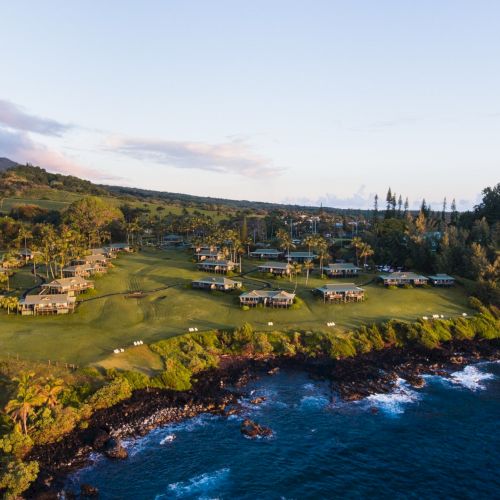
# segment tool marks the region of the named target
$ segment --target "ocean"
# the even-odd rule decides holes
[[[359,402],[341,402],[331,393],[328,383],[314,381],[302,372],[286,371],[254,381],[245,388],[255,396],[264,396],[267,400],[258,407],[243,399],[244,415],[226,418],[206,415],[155,430],[145,437],[126,442],[130,457],[125,461],[111,461],[102,457],[95,457],[95,463],[69,478],[68,487],[77,493],[81,482],[99,487],[101,499],[238,499],[399,498],[500,498],[500,363],[480,363],[459,369],[448,379],[427,375],[425,388],[416,390],[400,379],[393,393],[373,395]],[[239,431],[243,416],[273,429],[272,438],[246,439]]]

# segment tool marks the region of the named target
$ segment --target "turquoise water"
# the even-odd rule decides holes
[[[144,438],[126,443],[131,457],[125,462],[115,462],[99,457],[93,466],[81,471],[70,480],[76,492],[81,481],[98,486],[103,499],[192,499],[205,498],[236,499],[368,498],[500,498],[500,363],[483,363],[457,371],[450,380],[427,376],[427,386],[417,391],[400,380],[397,389],[390,395],[375,395],[363,401],[351,403],[336,402],[326,383],[312,381],[303,373],[285,372],[253,382],[247,389],[269,399],[257,408],[244,401],[246,416],[273,429],[274,437],[254,440],[244,438],[239,430],[242,417],[221,418],[207,415],[156,430]]]

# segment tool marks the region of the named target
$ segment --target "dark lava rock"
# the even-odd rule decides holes
[[[263,403],[268,398],[264,397],[256,397],[250,401],[251,403],[252,404],[257,405]]]
[[[272,430],[269,428],[260,425],[253,421],[249,419],[245,419],[242,423],[241,428],[241,433],[246,436],[253,438],[258,437],[264,437],[272,435]]]
[[[99,492],[98,488],[93,486],[85,483],[80,486],[81,497],[86,498],[96,498],[99,496]]]
[[[114,438],[110,438],[106,443],[104,449],[104,453],[108,458],[115,459],[120,459],[122,460],[128,458],[128,453],[126,449],[122,445],[120,440]]]
[[[423,377],[416,375],[408,375],[407,374],[406,379],[409,384],[415,388],[421,388],[425,386],[426,384],[425,380]]]

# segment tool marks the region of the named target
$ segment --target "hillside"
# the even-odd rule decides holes
[[[219,198],[196,196],[188,194],[167,192],[128,187],[96,184],[90,181],[67,175],[51,173],[40,167],[29,165],[21,165],[7,158],[0,158],[0,197],[3,201],[0,211],[6,212],[14,205],[25,204],[32,204],[55,210],[62,209],[76,199],[86,195],[94,195],[114,198],[121,203],[140,204],[151,204],[180,209],[187,208],[215,212],[243,210],[263,214],[274,210],[297,211],[314,214],[318,212],[318,207],[311,207],[244,200],[235,200]],[[344,215],[368,215],[368,210],[342,209],[323,207],[324,212],[336,213]]]

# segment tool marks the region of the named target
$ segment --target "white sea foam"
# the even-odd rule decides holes
[[[163,438],[160,442],[161,446],[162,445],[168,444],[172,442],[176,439],[176,435],[174,434],[169,434]]]
[[[300,401],[300,406],[306,408],[323,408],[329,404],[329,399],[322,395],[312,395],[308,396],[303,396]]]
[[[419,394],[415,391],[411,389],[409,385],[402,379],[398,379],[395,388],[392,392],[383,394],[374,394],[367,397],[365,401],[367,401],[382,411],[390,415],[396,415],[404,413],[405,408],[408,404],[416,402],[419,398]]]
[[[492,373],[484,372],[480,371],[476,366],[466,366],[463,370],[451,373],[450,379],[452,383],[456,384],[473,391],[481,390],[485,390],[485,385],[481,383],[481,382],[495,378],[495,377]]]
[[[179,498],[189,495],[190,496],[195,495],[202,498],[207,498],[207,495],[215,488],[219,487],[222,482],[226,481],[230,473],[230,468],[223,468],[212,472],[208,472],[191,478],[186,481],[173,483],[168,485],[169,494]],[[167,498],[169,495],[163,495],[156,498]]]

